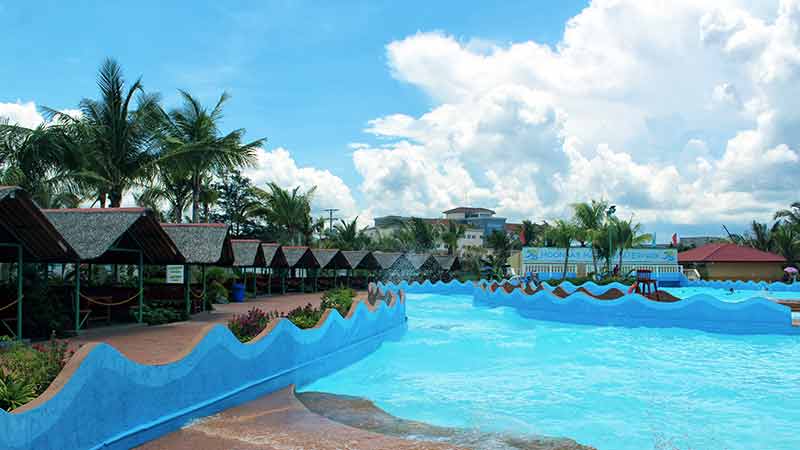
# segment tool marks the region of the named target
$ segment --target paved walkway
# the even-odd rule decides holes
[[[242,303],[218,304],[212,312],[194,314],[189,321],[153,326],[137,324],[92,328],[85,330],[78,336],[70,339],[71,343],[76,345],[94,342],[104,342],[113,346],[129,358],[143,364],[163,364],[173,361],[188,350],[195,338],[210,324],[220,324],[224,326],[233,315],[247,312],[251,308],[256,307],[268,312],[273,311],[285,313],[293,309],[310,303],[315,306],[319,306],[322,293],[289,294],[249,299]]]

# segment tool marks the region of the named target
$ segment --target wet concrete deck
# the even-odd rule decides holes
[[[311,412],[294,396],[292,388],[287,388],[276,393],[195,422],[182,429],[139,447],[144,450],[277,450],[300,449],[327,450],[350,449],[368,450],[379,449],[415,450],[450,450],[458,448],[445,444],[403,439],[366,431],[341,424]]]

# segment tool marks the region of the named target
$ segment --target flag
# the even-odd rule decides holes
[[[677,247],[679,243],[679,238],[676,232],[672,236],[672,242],[673,246]]]

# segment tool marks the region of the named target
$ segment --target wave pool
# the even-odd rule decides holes
[[[794,429],[800,418],[800,339],[790,336],[732,336],[681,329],[595,327],[523,319],[513,309],[473,307],[471,296],[409,294],[407,303],[408,331],[400,340],[389,342],[363,360],[300,389],[366,397],[394,416],[441,426],[474,429],[481,431],[568,437],[603,450],[682,449],[751,449],[792,450],[800,448],[800,438]]]

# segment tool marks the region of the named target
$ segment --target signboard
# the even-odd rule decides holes
[[[677,249],[671,248],[641,248],[639,249],[628,249],[623,252],[623,264],[678,265]],[[522,249],[522,262],[527,264],[544,263],[559,263],[563,264],[565,256],[565,249],[552,247],[526,247]],[[592,253],[590,247],[574,247],[570,248],[569,259],[569,263],[592,263]],[[615,262],[618,257],[618,252],[615,257]]]
[[[181,265],[166,265],[166,280],[167,284],[184,284],[184,267]]]

